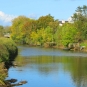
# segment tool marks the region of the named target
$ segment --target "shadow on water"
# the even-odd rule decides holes
[[[17,81],[27,80],[28,82],[27,84],[20,86],[23,87],[86,87],[87,85],[87,55],[86,53],[74,52],[63,51],[55,49],[36,48],[32,47],[19,47],[20,51],[18,56],[17,57],[14,62],[17,66],[13,67],[10,68],[8,74],[9,74],[8,78],[16,78],[19,80]]]

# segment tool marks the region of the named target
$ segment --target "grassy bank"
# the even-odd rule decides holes
[[[7,74],[7,70],[5,66],[5,64],[7,64],[12,60],[14,59],[17,54],[18,50],[16,44],[13,42],[14,41],[9,38],[0,38],[0,85],[5,85],[4,80]]]

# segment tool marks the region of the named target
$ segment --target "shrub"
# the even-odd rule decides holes
[[[0,38],[0,62],[3,61],[5,61],[3,62],[10,60],[8,59],[12,59],[12,57],[15,58],[13,57],[17,54],[17,50],[18,50],[16,45],[13,41],[12,39],[6,38]]]

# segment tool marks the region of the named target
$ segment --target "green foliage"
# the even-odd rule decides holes
[[[35,33],[35,31],[32,32],[30,36],[31,38],[31,40],[34,44],[39,45],[37,44],[41,45],[47,42],[52,42],[53,39],[52,28],[48,27],[47,28],[43,29],[45,28],[38,29]]]
[[[83,41],[87,39],[87,6],[83,5],[82,7],[78,6],[80,7],[77,7],[76,13],[74,14],[72,18],[73,18],[75,26],[78,30],[79,34],[79,39],[78,37],[79,41]]]
[[[70,43],[77,42],[81,42],[85,40],[87,40],[87,6],[83,5],[85,6],[79,7],[81,6],[77,7],[76,13],[73,15],[72,19],[73,18],[74,23],[70,24],[71,23],[66,23],[62,25],[64,26],[59,26],[59,22],[58,20],[54,20],[54,19],[50,14],[45,16],[41,16],[40,18],[36,20],[28,18],[24,16],[20,16],[14,19],[12,23],[11,30],[11,36],[14,41],[20,43],[25,44],[38,45],[42,45],[48,42],[53,42],[57,43],[57,46],[66,46]]]
[[[84,46],[85,46],[86,49],[87,47],[87,40],[84,41],[80,43],[82,44],[79,45]]]
[[[52,33],[55,34],[59,26],[59,21],[57,20],[55,20],[49,23],[49,27],[52,29]]]
[[[4,29],[4,34],[9,33],[11,33],[11,29],[10,26],[5,26]]]
[[[54,19],[50,14],[45,16],[40,17],[37,21],[37,29],[45,28],[44,29],[48,26],[49,26],[49,23],[54,22]]]
[[[43,16],[41,17],[37,20],[30,19],[24,16],[19,16],[19,17],[14,19],[12,23],[11,30],[12,33],[11,34],[12,39],[16,41],[14,42],[17,42],[25,44],[33,44],[31,43],[36,44],[38,44],[36,43],[42,44],[47,41],[50,42],[48,41],[52,41],[52,34],[54,34],[57,27],[58,25],[59,27],[58,21],[56,20],[54,21],[53,17],[50,15],[46,15],[48,16]],[[50,28],[48,28],[49,25]],[[50,31],[51,30],[51,32],[47,32]]]
[[[73,16],[74,17],[72,17],[74,21],[85,21],[87,18],[87,6],[85,5],[81,6],[83,7],[79,6],[77,7],[76,11]],[[85,20],[85,18],[86,18],[86,19]]]
[[[81,42],[87,39],[87,19],[83,20],[85,21],[78,20],[80,21],[76,21],[72,24],[67,23],[62,26],[57,30],[56,35],[56,39],[58,39],[58,43],[59,42],[64,45],[66,46],[70,43],[77,42]],[[58,37],[57,38],[57,36],[58,36]]]
[[[11,30],[12,34],[11,35],[12,39],[16,41],[14,42],[25,43],[25,44],[29,43],[30,37],[29,37],[32,30],[34,30],[35,26],[34,22],[35,23],[36,22],[32,19],[30,19],[24,16],[19,16],[19,17],[14,19],[12,23]]]
[[[62,31],[62,26],[59,26],[56,31],[54,35],[55,41],[56,42],[58,47],[62,46],[63,45],[61,41],[62,37],[62,33],[61,35]]]
[[[61,29],[61,33],[60,31],[61,35],[62,36],[58,36],[61,37],[61,43],[65,46],[66,46],[70,43],[72,42],[76,42],[77,29],[75,28],[73,24],[69,24],[67,23],[63,25]]]
[[[4,80],[6,77],[7,76],[7,72],[5,71],[6,69],[5,69],[4,62],[2,62],[0,63],[0,85],[1,87],[4,86],[6,87],[6,84],[5,83]],[[3,85],[1,86],[1,85]]]
[[[3,35],[4,29],[4,27],[0,25],[0,37],[4,36]]]
[[[0,42],[0,62],[5,61],[7,61],[9,57],[9,54],[6,47]]]
[[[8,38],[0,38],[0,85],[6,86],[6,83],[5,85],[4,80],[7,75],[7,74],[5,70],[4,62],[7,62],[14,58],[17,54],[18,50],[16,45],[13,41],[12,39]]]
[[[0,38],[0,62],[4,61],[2,62],[9,61],[10,57],[11,59],[13,55],[13,58],[17,53],[17,47],[15,43],[13,42],[14,41],[8,38]]]
[[[45,39],[44,37],[45,42],[53,42],[54,38],[53,37],[53,29],[52,28],[48,26],[45,30]]]
[[[38,36],[37,32],[33,31],[32,31],[30,35],[31,43],[37,45],[39,36]]]

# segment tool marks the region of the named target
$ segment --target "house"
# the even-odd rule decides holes
[[[61,20],[63,21],[59,21],[59,25],[62,26],[64,23],[68,23],[68,21],[67,21]]]
[[[66,22],[65,20],[59,21],[59,25],[61,26],[65,23],[72,23],[74,22],[70,19],[69,18]]]

